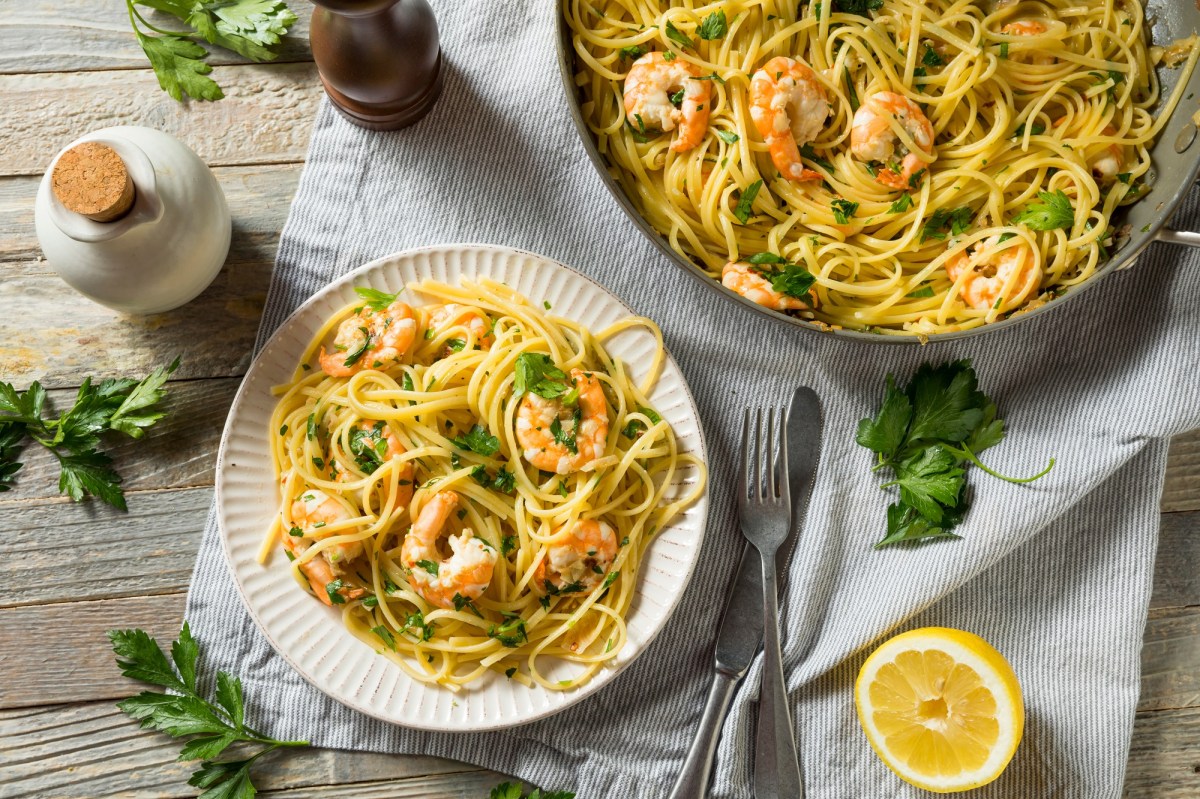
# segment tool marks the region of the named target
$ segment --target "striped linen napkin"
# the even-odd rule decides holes
[[[556,717],[504,732],[457,736],[410,731],[358,715],[310,687],[274,653],[237,600],[212,517],[206,526],[186,613],[217,665],[243,674],[261,715],[254,723],[282,738],[307,738],[324,747],[445,756],[485,766],[541,785],[578,791],[580,798],[665,797],[696,729],[710,676],[713,636],[742,542],[734,519],[733,478],[739,447],[740,405],[783,403],[797,384],[816,388],[826,411],[824,452],[807,521],[791,563],[783,605],[784,659],[809,798],[923,796],[894,777],[870,750],[855,717],[851,688],[859,665],[881,635],[915,626],[940,625],[972,630],[994,644],[1012,663],[1024,687],[1028,716],[1024,742],[1006,773],[977,797],[1119,797],[1139,689],[1139,652],[1150,592],[1167,437],[1200,425],[1200,265],[1197,256],[1160,246],[1062,309],[1009,329],[958,343],[898,348],[841,342],[753,317],[681,274],[645,241],[607,193],[578,142],[559,83],[551,2],[437,3],[447,72],[443,96],[429,117],[408,130],[380,135],[350,126],[325,104],[318,115],[307,163],[283,234],[259,343],[307,297],[341,274],[379,256],[422,244],[490,242],[538,252],[582,270],[658,322],[697,399],[710,450],[712,512],[698,569],[675,615],[654,644],[613,684]],[[958,541],[872,552],[883,528],[886,499],[869,469],[871,455],[854,443],[855,422],[878,407],[885,373],[910,374],[921,361],[970,358],[1009,426],[1008,438],[988,454],[988,464],[1007,474],[1033,474],[1053,455],[1059,462],[1048,478],[1015,487],[974,473],[975,497]],[[749,797],[756,665],[734,699],[719,749],[712,796]],[[1179,216],[1183,227],[1200,225],[1200,209],[1193,198]]]

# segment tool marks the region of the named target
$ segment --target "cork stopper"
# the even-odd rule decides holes
[[[100,142],[84,142],[63,153],[55,165],[51,181],[53,192],[61,204],[68,210],[99,222],[113,221],[126,214],[133,205],[135,190],[126,165],[115,150]]]

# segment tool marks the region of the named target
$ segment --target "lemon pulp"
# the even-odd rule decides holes
[[[979,787],[997,778],[1010,760],[1023,733],[1024,711],[1019,684],[1008,662],[984,640],[968,632],[943,628],[924,628],[899,635],[880,646],[863,665],[856,686],[856,703],[861,723],[873,748],[890,768],[903,779],[928,791],[949,792]]]

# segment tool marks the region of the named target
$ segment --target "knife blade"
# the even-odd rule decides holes
[[[763,633],[761,561],[756,551],[747,544],[743,549],[737,572],[728,597],[718,632],[714,655],[715,674],[698,731],[669,799],[701,799],[705,796],[721,725],[736,686],[744,676],[761,645]],[[788,439],[789,488],[793,499],[792,529],[785,544],[786,552],[778,560],[780,573],[785,573],[813,486],[819,454],[822,424],[819,399],[812,389],[803,386],[793,392],[786,420]]]

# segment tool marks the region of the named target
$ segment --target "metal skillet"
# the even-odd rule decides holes
[[[1187,91],[1151,150],[1152,164],[1147,180],[1152,189],[1142,200],[1118,210],[1112,218],[1113,228],[1130,230],[1129,236],[1089,280],[1068,288],[1053,301],[977,328],[919,337],[914,335],[886,335],[846,329],[831,330],[825,326],[769,310],[724,287],[690,259],[676,252],[639,212],[610,172],[581,113],[581,98],[574,81],[576,66],[570,30],[559,6],[556,11],[557,41],[561,78],[574,122],[590,160],[608,189],[627,216],[667,259],[707,288],[751,311],[815,333],[873,343],[910,344],[957,339],[1003,329],[1063,306],[1109,274],[1133,266],[1139,254],[1155,241],[1200,248],[1200,233],[1172,229],[1167,223],[1191,188],[1200,170],[1200,144],[1192,115],[1200,106],[1200,66],[1189,77]],[[1200,10],[1191,0],[1149,0],[1144,6],[1154,44],[1166,45],[1200,31]],[[1163,96],[1169,96],[1182,72],[1160,67],[1157,71]]]

